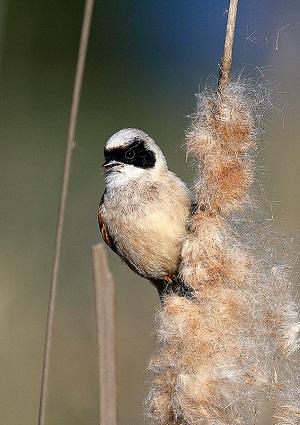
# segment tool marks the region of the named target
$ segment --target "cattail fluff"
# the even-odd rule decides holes
[[[299,344],[300,325],[297,304],[293,299],[293,289],[283,266],[270,263],[239,235],[239,228],[235,226],[230,216],[241,212],[250,203],[249,188],[253,179],[253,162],[250,154],[255,146],[256,135],[253,106],[246,94],[246,87],[240,83],[230,83],[222,93],[206,92],[199,95],[196,114],[191,127],[187,134],[187,150],[200,165],[195,187],[195,195],[198,206],[190,224],[190,231],[182,250],[181,278],[195,291],[196,300],[185,299],[173,294],[165,297],[163,309],[157,316],[157,332],[158,338],[156,352],[150,364],[151,386],[148,402],[148,414],[153,423],[159,425],[215,425],[258,424],[261,410],[268,404],[272,408],[273,424],[298,424],[300,412],[299,376],[295,354]],[[263,245],[255,248],[263,251]]]

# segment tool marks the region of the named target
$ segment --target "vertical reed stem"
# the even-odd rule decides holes
[[[106,252],[103,244],[94,245],[92,250],[96,304],[97,331],[98,349],[98,369],[100,397],[99,409],[100,425],[117,425],[117,395],[116,374],[115,351],[115,287],[112,275],[109,269]]]
[[[59,207],[59,211],[56,229],[55,249],[52,270],[49,300],[48,305],[47,325],[45,339],[42,370],[41,389],[39,407],[38,425],[45,425],[47,400],[49,381],[49,376],[50,358],[52,343],[53,325],[54,319],[56,295],[57,291],[58,275],[60,261],[62,240],[63,229],[71,166],[73,148],[75,141],[74,139],[77,121],[80,97],[86,57],[94,0],[86,0],[80,42],[75,79],[73,93],[66,150],[64,168]]]
[[[223,92],[229,82],[232,64],[232,57],[235,28],[237,12],[238,4],[238,0],[230,0],[229,10],[228,13],[227,26],[224,47],[223,55],[220,68],[219,74],[218,89],[219,93]]]

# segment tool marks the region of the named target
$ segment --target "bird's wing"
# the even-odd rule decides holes
[[[109,233],[107,226],[106,227],[103,211],[102,205],[103,206],[104,197],[105,193],[104,193],[100,202],[98,213],[98,223],[100,232],[105,243],[115,252],[116,252],[115,244],[114,243]]]
[[[103,239],[106,244],[107,244],[111,249],[113,244],[107,228],[103,219],[103,213],[101,209],[102,208],[99,208],[98,215],[98,219],[99,229]]]

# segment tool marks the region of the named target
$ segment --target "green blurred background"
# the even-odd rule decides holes
[[[109,135],[126,126],[142,128],[157,140],[166,154],[170,167],[187,181],[191,181],[193,174],[191,167],[185,164],[184,133],[188,123],[186,116],[192,112],[195,104],[194,94],[208,82],[215,83],[223,42],[227,2],[223,0],[152,1],[120,0],[96,0],[77,131],[64,236],[56,314],[47,421],[47,425],[97,425],[96,336],[90,247],[100,241],[96,220],[96,211],[103,188],[103,178],[100,173],[103,145]],[[0,384],[0,422],[4,425],[33,425],[37,419],[43,344],[57,211],[74,74],[84,2],[76,0],[0,0],[0,128],[1,164],[0,197],[1,201],[0,300],[1,375]],[[236,36],[234,67],[236,73],[257,78],[271,90],[267,100],[266,128],[258,150],[258,169],[263,181],[265,211],[275,229],[286,235],[299,235],[300,74],[300,0],[251,0],[240,2]],[[147,389],[147,365],[153,349],[153,316],[159,305],[155,290],[146,282],[137,277],[113,255],[109,254],[110,262],[117,284],[117,314],[118,336],[117,345],[119,408],[120,425],[147,424],[143,416],[143,402]]]

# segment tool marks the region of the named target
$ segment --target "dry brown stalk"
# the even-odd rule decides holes
[[[117,425],[117,396],[116,373],[115,348],[115,286],[113,278],[108,266],[107,255],[103,244],[94,245],[92,250],[93,260],[94,280],[96,300],[97,331],[98,351],[98,369],[100,397],[99,404],[99,409],[100,425]]]
[[[75,134],[79,105],[83,77],[89,37],[92,14],[93,10],[94,0],[86,0],[82,28],[75,78],[69,125],[66,150],[63,174],[58,217],[56,228],[55,249],[53,262],[48,306],[47,323],[43,359],[40,400],[39,407],[38,425],[44,425],[46,418],[46,408],[48,391],[49,379],[50,356],[51,352],[53,327],[59,267],[60,263],[62,239],[65,213],[69,183],[73,148],[75,144]]]
[[[235,30],[236,20],[238,5],[238,0],[230,0],[230,2],[227,21],[227,25],[225,39],[223,55],[220,68],[218,86],[221,94],[225,88],[228,84],[230,79],[230,75],[232,64],[232,60],[233,46]]]

